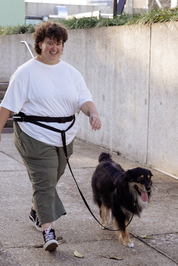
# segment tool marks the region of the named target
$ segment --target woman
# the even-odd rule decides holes
[[[101,122],[97,111],[92,101],[92,97],[81,74],[73,67],[60,59],[64,45],[68,38],[67,30],[59,23],[45,22],[36,27],[34,35],[34,45],[37,56],[19,67],[11,77],[8,89],[0,107],[0,134],[11,112],[18,114],[19,112],[29,116],[33,116],[53,118],[71,118],[79,109],[88,117],[92,130],[99,130],[101,127]],[[28,173],[33,189],[33,196],[32,200],[33,204],[29,217],[31,221],[37,229],[43,232],[45,244],[44,245],[45,250],[54,250],[58,245],[55,235],[54,222],[62,215],[66,214],[65,210],[56,190],[56,185],[60,177],[64,172],[66,165],[66,161],[60,132],[59,133],[32,123],[16,119],[23,122],[14,122],[14,143],[22,158],[27,169]],[[66,133],[66,142],[68,157],[73,153],[73,141],[77,131],[77,117],[75,117],[75,121],[72,127]],[[49,119],[49,122],[41,122],[41,124],[50,126],[56,129],[65,130],[71,126],[71,120],[67,120],[62,123],[57,123]]]

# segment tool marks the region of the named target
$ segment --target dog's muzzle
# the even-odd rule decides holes
[[[151,191],[151,189],[150,185],[147,185],[145,186],[147,193]]]

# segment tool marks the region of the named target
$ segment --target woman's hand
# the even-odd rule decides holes
[[[95,131],[100,129],[101,127],[101,122],[99,116],[97,114],[93,113],[92,115],[91,113],[89,120],[92,130],[96,130]]]
[[[89,101],[87,102],[85,102],[80,108],[83,113],[89,117],[89,120],[92,130],[96,130],[95,131],[100,129],[101,127],[101,121],[99,117],[99,115],[94,104],[92,103],[94,102]]]
[[[11,113],[11,111],[7,109],[0,106],[0,142],[1,140],[1,134],[2,130],[6,123]]]

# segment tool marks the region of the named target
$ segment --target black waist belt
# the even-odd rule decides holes
[[[13,116],[13,120],[21,122],[32,122],[36,121],[47,122],[51,122],[64,123],[72,121],[74,118],[75,120],[75,115],[74,115],[67,117],[51,117],[35,116],[28,116],[23,113],[24,112],[19,112],[19,113]]]
[[[66,144],[66,139],[65,132],[69,130],[73,125],[75,122],[75,115],[74,115],[67,117],[51,117],[33,116],[28,116],[21,112],[20,112],[12,117],[14,121],[23,122],[29,122],[31,123],[47,129],[51,130],[55,132],[61,133],[62,140],[63,146],[64,151],[66,159],[68,159]],[[71,122],[72,120],[72,122],[66,130],[60,130],[56,128],[55,128],[39,122],[51,122],[62,123]]]

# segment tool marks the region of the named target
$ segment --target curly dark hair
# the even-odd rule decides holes
[[[33,36],[34,40],[34,48],[37,54],[41,55],[41,50],[39,47],[39,42],[43,42],[46,37],[54,39],[56,39],[58,43],[61,39],[64,47],[64,43],[67,41],[68,37],[68,33],[67,30],[64,26],[57,22],[45,21],[47,22],[40,23],[39,25],[35,26],[35,32]]]

